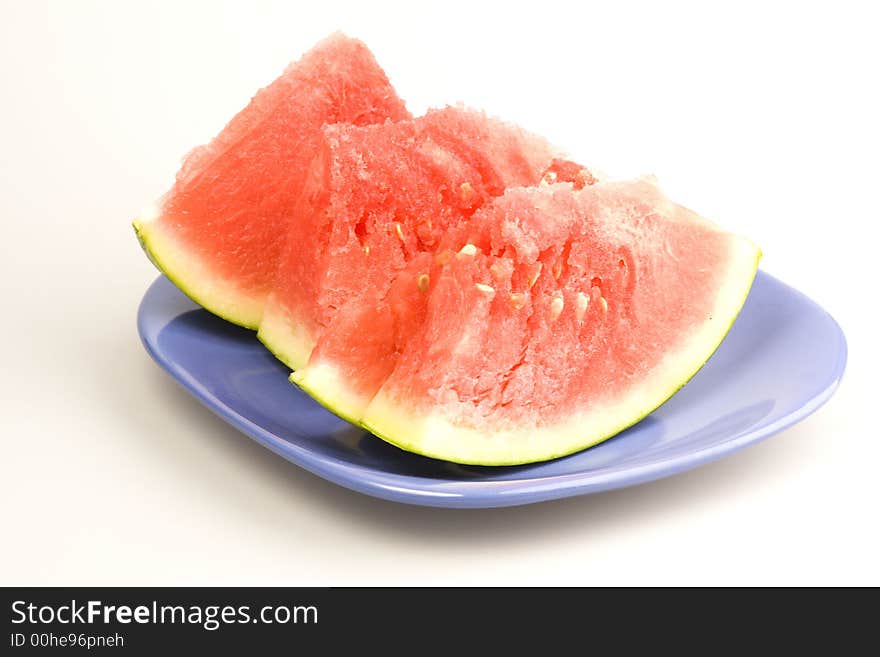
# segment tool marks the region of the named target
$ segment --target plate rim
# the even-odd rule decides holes
[[[647,463],[600,472],[574,472],[527,479],[488,480],[477,478],[451,482],[421,476],[386,473],[318,454],[302,446],[288,441],[246,418],[211,393],[161,352],[150,338],[157,310],[150,305],[153,296],[162,293],[157,288],[166,284],[183,296],[168,278],[161,274],[149,285],[138,307],[137,327],[141,342],[152,359],[180,385],[210,411],[253,440],[294,464],[337,485],[377,498],[414,505],[455,508],[488,508],[520,505],[629,487],[671,476],[700,466],[757,443],[801,421],[816,411],[830,399],[839,386],[846,367],[848,352],[845,336],[839,324],[825,309],[801,292],[760,269],[755,278],[764,277],[820,311],[831,323],[837,339],[837,361],[825,385],[798,407],[770,422],[753,427],[724,441],[681,454],[663,457]],[[446,485],[453,485],[468,492],[442,490]],[[163,329],[179,313],[162,324]]]

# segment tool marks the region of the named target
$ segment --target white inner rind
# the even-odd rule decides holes
[[[245,292],[238,285],[216,273],[199,257],[162,229],[162,225],[153,219],[158,215],[156,209],[149,209],[134,221],[133,225],[141,243],[151,261],[184,293],[207,310],[229,321],[249,329],[256,329],[260,323],[265,300],[263,296]]]
[[[299,370],[305,367],[316,342],[309,331],[305,328],[302,322],[294,321],[281,305],[274,301],[271,294],[265,306],[257,337],[275,356],[293,370]]]
[[[667,354],[649,374],[609,402],[582,412],[576,412],[553,424],[495,431],[487,427],[477,429],[454,424],[441,412],[422,413],[397,400],[383,388],[372,400],[360,423],[379,437],[404,449],[437,458],[461,463],[489,465],[511,465],[546,460],[575,452],[605,440],[645,417],[679,390],[706,362],[724,338],[744,303],[756,273],[760,252],[751,242],[741,238],[731,238],[727,272],[719,278],[724,282],[717,292],[711,316]],[[346,382],[327,365],[323,365],[319,391],[310,386],[310,393],[322,396],[321,402],[339,412],[348,396]]]
[[[324,363],[312,365],[291,374],[289,380],[305,390],[315,399],[324,406],[336,414],[353,423],[358,424],[363,416],[370,402],[369,397],[355,393],[348,384],[348,380],[341,376],[337,367]]]

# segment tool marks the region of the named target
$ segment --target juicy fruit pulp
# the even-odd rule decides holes
[[[325,123],[348,122],[358,125],[410,118],[408,112],[366,46],[359,41],[337,34],[322,42],[289,67],[275,82],[258,92],[249,105],[236,116],[212,142],[189,153],[171,190],[150,210],[135,221],[136,231],[152,260],[191,297],[212,312],[245,327],[257,328],[266,298],[274,282],[278,261],[288,234],[292,208],[301,191],[308,168],[323,139],[321,128]]]
[[[294,369],[304,368],[315,346],[332,354],[340,352],[365,361],[358,374],[370,373],[369,362],[384,363],[396,349],[397,336],[407,335],[412,318],[406,313],[407,301],[398,299],[400,314],[386,309],[399,296],[393,285],[398,271],[418,265],[435,249],[445,234],[510,186],[536,184],[554,161],[553,149],[542,139],[470,109],[449,106],[414,120],[363,127],[335,125],[325,127],[326,144],[312,164],[300,203],[295,208],[288,241],[259,331],[259,338],[282,360]],[[369,323],[371,331],[359,329]]]
[[[567,184],[512,189],[476,213],[471,221],[448,234],[428,272],[429,288],[389,364],[348,359],[339,350],[311,375],[312,364],[293,378],[330,406],[394,444],[419,453],[459,462],[493,465],[532,462],[571,453],[605,439],[644,417],[667,399],[699,369],[721,342],[744,302],[756,270],[759,253],[750,242],[726,232],[663,196],[650,180],[596,184],[579,191]],[[357,393],[358,381],[374,381],[379,371],[385,379],[368,405]],[[406,271],[409,280],[395,283],[415,297],[420,283],[414,271]],[[382,324],[361,323],[361,341],[369,343]]]
[[[412,119],[364,44],[337,34],[318,45],[251,101],[210,144],[197,149],[186,159],[173,188],[134,225],[147,254],[185,292],[213,313],[252,329],[279,358],[296,370],[290,378],[329,408],[404,449],[457,462],[494,465],[534,462],[570,453],[608,438],[651,412],[693,376],[720,343],[745,301],[760,255],[756,247],[667,199],[650,179],[599,183],[587,169],[560,157],[543,139],[473,110],[453,106]]]

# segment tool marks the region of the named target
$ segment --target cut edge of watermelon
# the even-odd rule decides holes
[[[166,232],[156,220],[158,210],[147,210],[133,221],[134,231],[149,260],[192,300],[212,313],[228,321],[253,331],[259,326],[264,304],[215,272],[204,262]]]
[[[378,437],[407,451],[462,464],[495,466],[523,464],[549,460],[580,451],[604,441],[645,418],[680,390],[702,367],[717,349],[729,331],[744,304],[756,274],[761,251],[746,238],[732,238],[730,265],[724,278],[726,282],[717,295],[711,321],[676,350],[666,355],[663,364],[652,371],[651,375],[613,404],[568,417],[562,422],[549,426],[488,434],[476,429],[454,425],[441,415],[415,414],[381,390],[371,402],[359,424]],[[346,390],[345,384],[334,371],[321,374],[320,390]],[[319,398],[320,403],[338,414],[347,395]]]
[[[271,302],[274,295],[271,293],[264,310],[257,334],[258,340],[279,360],[293,370],[299,370],[305,367],[316,342],[302,322],[294,321],[280,304]]]
[[[337,368],[327,363],[322,363],[293,372],[288,379],[302,389],[320,404],[335,414],[353,424],[363,426],[361,420],[368,405],[363,402],[363,398],[352,391],[345,377],[341,376]],[[327,391],[334,391],[330,395]]]

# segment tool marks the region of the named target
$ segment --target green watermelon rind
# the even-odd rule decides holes
[[[756,274],[761,252],[754,244],[742,238],[733,238],[730,263],[725,287],[717,296],[710,322],[703,325],[706,336],[686,342],[669,360],[668,374],[649,389],[660,391],[645,395],[639,403],[627,402],[610,420],[602,419],[601,430],[584,433],[582,416],[571,416],[557,425],[539,429],[533,428],[514,433],[512,438],[503,434],[487,435],[476,430],[457,427],[440,418],[427,418],[422,414],[413,417],[399,402],[384,398],[381,390],[359,420],[346,410],[346,399],[337,393],[346,389],[341,380],[334,385],[330,374],[312,382],[307,373],[295,373],[290,379],[330,411],[367,430],[379,438],[404,450],[426,456],[467,465],[504,466],[539,462],[566,456],[603,442],[642,420],[666,402],[696,375],[723,342],[745,302]]]
[[[260,323],[263,307],[263,302],[247,295],[235,286],[213,272],[195,255],[172,238],[165,235],[160,226],[155,220],[138,217],[132,224],[139,242],[149,260],[187,296],[205,309],[227,321],[247,329],[256,330]]]

